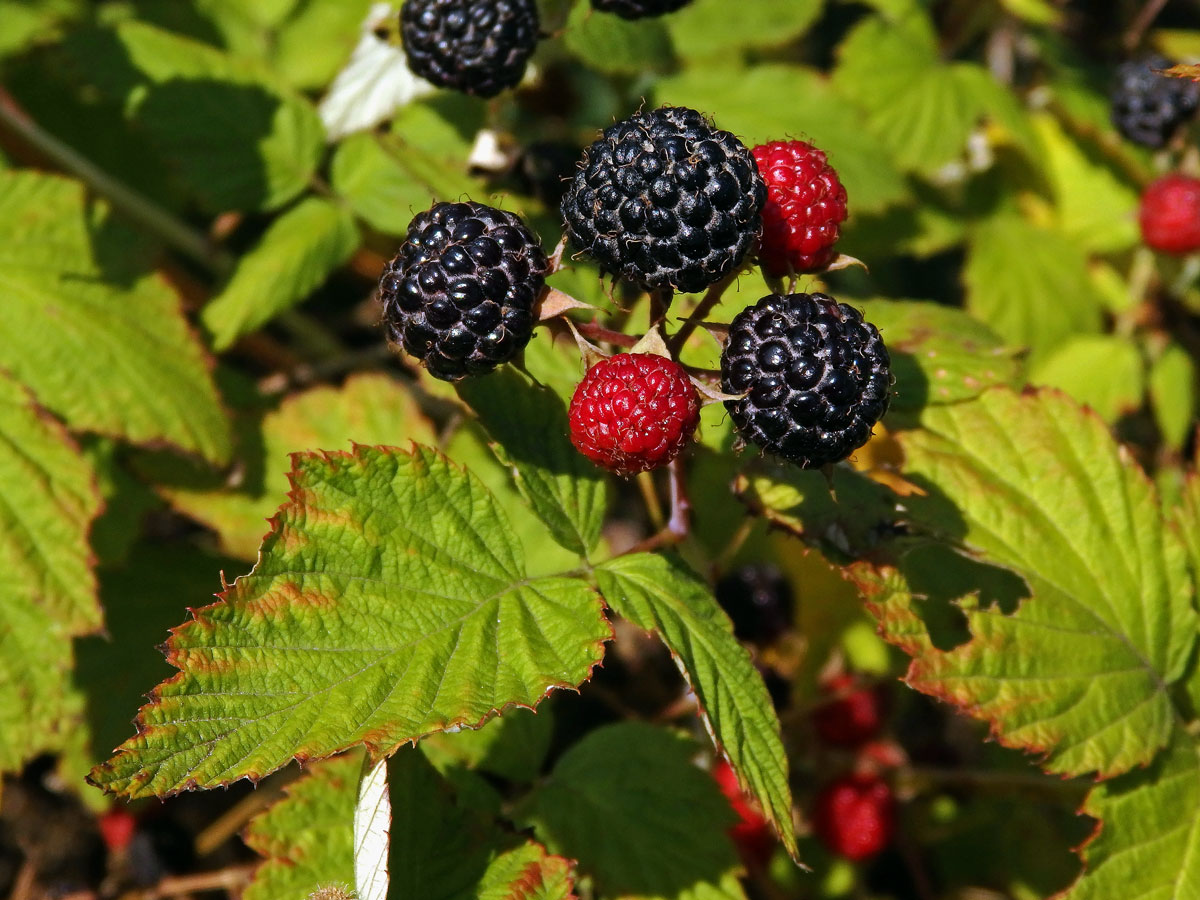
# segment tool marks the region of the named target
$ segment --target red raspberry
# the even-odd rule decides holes
[[[1200,250],[1200,180],[1173,172],[1157,180],[1146,189],[1141,198],[1140,223],[1144,243],[1153,249],[1167,253],[1181,255]]]
[[[108,850],[113,853],[123,852],[130,844],[135,834],[137,827],[136,820],[128,810],[120,806],[114,806],[99,817],[98,824],[101,836]]]
[[[829,679],[824,686],[825,690],[834,698],[813,711],[814,724],[821,739],[827,744],[844,747],[859,746],[872,738],[881,730],[883,717],[883,698],[879,689],[856,688],[856,680],[852,675],[845,674]]]
[[[573,396],[569,410],[570,436],[577,449],[597,464],[624,476],[653,469],[672,461],[691,438],[699,422],[699,398],[686,373],[678,363],[656,355],[622,353],[600,362],[589,369]]]
[[[751,868],[766,866],[774,850],[774,836],[770,824],[751,803],[739,786],[736,774],[730,765],[723,759],[717,759],[711,773],[740,820],[729,829],[729,835],[735,844],[744,863]]]
[[[840,778],[826,786],[817,796],[814,817],[814,828],[818,837],[833,852],[855,862],[863,861],[879,853],[891,840],[895,824],[895,803],[890,787],[881,779],[873,775],[855,774]]]
[[[769,192],[762,216],[764,224],[759,251],[760,261],[767,273],[775,277],[782,277],[790,273],[816,272],[825,269],[835,258],[835,245],[839,238],[839,224],[847,218],[847,196],[836,172],[828,163],[826,154],[811,144],[799,141],[775,141],[753,148],[752,153]]]

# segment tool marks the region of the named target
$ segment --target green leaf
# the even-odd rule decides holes
[[[1197,368],[1190,355],[1178,344],[1170,343],[1152,364],[1148,377],[1150,401],[1158,427],[1167,445],[1177,450],[1181,449],[1195,427],[1197,404]]]
[[[274,83],[264,67],[228,56],[211,47],[134,20],[117,27],[116,36],[127,58],[119,62],[101,57],[97,65],[125,73],[131,64],[141,75],[142,83],[128,94],[128,110],[179,169],[179,174],[209,209],[274,209],[305,189],[324,149],[324,131],[315,111],[304,98]]]
[[[918,413],[926,407],[959,402],[973,398],[994,385],[1017,385],[1021,366],[1016,354],[1007,348],[992,330],[963,311],[931,302],[888,300],[854,302],[880,331],[890,354],[895,381],[890,409],[894,413]]]
[[[671,67],[675,56],[670,35],[660,19],[648,18],[633,21],[595,11],[590,4],[577,3],[572,11],[565,30],[563,42],[565,47],[582,61],[601,72],[636,74],[649,71],[660,71]]]
[[[493,440],[493,448],[501,462],[511,468],[517,486],[558,543],[582,556],[592,550],[598,542],[608,501],[607,482],[604,474],[570,444],[566,405],[548,389],[538,387],[509,366],[484,377],[463,380],[456,386],[460,396],[472,409]]]
[[[963,278],[967,291],[967,310],[989,326],[1012,347],[1028,347],[1035,361],[1060,345],[1070,334],[1099,331],[1103,300],[1089,278],[1083,249],[1060,232],[1040,228],[1010,215],[981,224],[973,234]]]
[[[1200,768],[1195,740],[1178,729],[1170,746],[1148,769],[1133,772],[1093,789],[1081,811],[1101,821],[1097,831],[1081,850],[1086,870],[1077,882],[1062,895],[1062,900],[1106,900],[1119,896],[1166,900],[1193,896],[1200,892]]]
[[[232,485],[207,473],[196,473],[186,481],[171,480],[168,473],[161,473],[159,490],[176,509],[216,530],[225,553],[254,560],[270,519],[288,490],[289,454],[297,450],[344,449],[349,443],[406,445],[410,440],[429,443],[433,440],[433,428],[419,410],[410,392],[394,379],[377,373],[351,376],[341,387],[320,386],[287,397],[277,409],[260,417],[247,413],[240,427],[241,437],[235,457],[239,465],[241,479]]]
[[[365,771],[359,783],[357,800],[353,815],[355,896],[361,900],[387,900],[389,881],[388,867],[392,818],[387,771],[387,759],[378,762]]]
[[[657,633],[675,656],[697,699],[703,720],[718,749],[728,758],[742,784],[758,801],[794,859],[797,854],[792,824],[786,757],[780,735],[780,726],[765,686],[745,648],[734,637],[731,624],[706,585],[676,557],[639,553],[614,558],[596,569],[597,582],[607,603],[618,613],[637,626]]]
[[[100,511],[101,500],[92,469],[60,424],[35,406],[23,387],[0,372],[0,568],[8,597],[20,599],[17,605],[31,602],[48,615],[62,635],[83,634],[100,627],[102,615],[97,600],[88,535],[90,524]]]
[[[226,350],[238,337],[256,330],[275,315],[301,301],[324,282],[329,275],[349,259],[359,244],[359,235],[351,214],[341,207],[322,199],[310,197],[275,220],[257,246],[241,260],[229,283],[205,308],[201,318],[212,336],[215,350]]]
[[[457,168],[444,159],[410,142],[406,137],[410,134],[421,135],[421,130],[407,128],[402,132],[385,139],[369,134],[352,135],[341,143],[333,159],[331,176],[333,188],[361,218],[374,228],[387,234],[404,235],[414,214],[425,209],[435,200],[450,200],[465,196],[483,200],[487,194],[479,183],[465,175],[465,154]]]
[[[934,177],[948,164],[963,158],[968,136],[989,113],[1016,130],[1020,142],[1029,143],[1011,97],[985,71],[970,63],[942,64],[933,35],[925,21],[908,18],[893,23],[875,15],[856,26],[839,48],[839,61],[834,73],[835,88],[865,111],[871,134],[888,150],[901,170]]]
[[[125,260],[112,258],[107,240],[116,227],[102,205],[86,198],[82,186],[67,179],[30,172],[0,172],[0,327],[0,365],[31,388],[41,403],[64,419],[71,428],[119,436],[136,443],[167,443],[217,462],[225,462],[231,453],[229,428],[208,370],[208,360],[183,318],[177,296],[156,276],[137,278],[125,268]]]
[[[745,898],[736,876],[738,863],[725,829],[732,823],[732,812],[712,778],[691,763],[696,746],[684,736],[641,722],[626,722],[594,730],[564,753],[550,776],[519,810],[519,819],[530,824],[553,852],[578,860],[581,870],[593,876],[602,895],[615,898],[713,900]]]
[[[362,742],[376,758],[392,753],[401,743],[457,725],[477,725],[509,705],[535,706],[552,688],[581,684],[601,657],[610,632],[595,594],[581,581],[564,577],[528,578],[522,548],[511,535],[504,514],[481,483],[434,452],[418,445],[411,451],[357,446],[353,453],[295,454],[291,498],[279,511],[252,574],[238,578],[219,603],[194,612],[195,620],[177,628],[168,644],[168,658],[181,672],[155,690],[152,702],[139,712],[140,731],[90,776],[98,786],[132,797],[224,784],[240,777],[262,777],[297,756],[319,758]]]
[[[1119,251],[1135,245],[1139,239],[1138,228],[1133,212],[1139,205],[1138,191],[1103,154],[1098,146],[1073,139],[1053,116],[1043,113],[1033,116],[1032,122],[1043,148],[1044,170],[1052,186],[1058,227],[1086,250],[1103,253]]]
[[[548,854],[545,848],[535,842],[530,841],[495,858],[474,890],[473,900],[576,900],[571,874],[572,864],[562,857]]]
[[[723,56],[743,49],[780,47],[803,35],[821,14],[825,0],[759,0],[741,5],[732,16],[727,0],[694,0],[682,9],[664,19],[678,47],[685,48],[688,61],[692,63],[716,56]]]
[[[930,496],[907,498],[914,522],[982,554],[985,561],[1010,568],[1026,580],[1032,595],[1013,613],[976,596],[960,600],[973,640],[945,652],[934,648],[917,615],[907,585],[897,576],[884,585],[877,606],[889,638],[915,656],[906,680],[915,688],[944,699],[989,723],[1002,744],[1045,754],[1047,769],[1064,775],[1098,771],[1105,778],[1149,762],[1168,741],[1175,717],[1168,688],[1182,676],[1197,635],[1184,549],[1174,532],[1162,528],[1163,512],[1151,483],[1112,439],[1102,422],[1056,392],[1020,396],[998,388],[971,402],[928,410],[923,429],[899,434],[906,458],[905,476]]]
[[[810,140],[826,151],[847,190],[851,213],[877,211],[905,197],[906,185],[884,148],[872,140],[864,140],[864,117],[835,92],[825,78],[809,69],[779,64],[766,64],[747,70],[734,69],[717,65],[697,67],[675,77],[661,80],[654,88],[655,102],[679,104],[717,113],[717,125],[738,135],[748,146],[793,137]]]
[[[487,722],[480,729],[464,729],[456,733],[445,732],[428,736],[421,742],[421,749],[441,771],[453,766],[464,766],[489,772],[514,781],[530,782],[538,775],[553,738],[553,717],[546,706],[536,711],[516,707]]]
[[[44,751],[57,750],[78,725],[68,697],[70,669],[72,665],[70,632],[45,609],[29,597],[7,590],[0,608],[0,772],[19,771],[23,763]]]
[[[246,845],[265,858],[243,894],[244,900],[278,900],[285,897],[303,898],[322,887],[339,886],[346,888],[354,883],[352,824],[363,763],[362,753],[355,752],[311,765],[302,777],[288,787],[284,797],[250,821],[245,836]]]
[[[307,2],[299,4],[297,9],[280,28],[275,37],[272,69],[283,79],[296,88],[308,90],[326,87],[349,57],[359,37],[360,27],[371,6],[371,0],[345,0],[337,3]]]
[[[1031,383],[1061,389],[1080,403],[1090,407],[1107,422],[1114,423],[1122,415],[1133,411],[1141,406],[1145,389],[1145,369],[1139,349],[1130,339],[1115,335],[1084,335],[1069,339],[1034,367],[1030,375]]]

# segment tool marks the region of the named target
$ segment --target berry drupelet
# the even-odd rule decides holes
[[[671,289],[692,294],[720,280],[738,266],[759,233],[766,189],[752,155],[736,137],[713,127],[701,114],[688,108],[665,107],[648,112],[641,112],[604,130],[602,137],[588,148],[560,206],[570,240],[609,272],[619,274],[644,289]]]
[[[677,10],[688,4],[692,0],[591,0],[593,8],[599,11],[612,13],[622,18],[630,20],[661,15]]]
[[[847,218],[847,196],[835,170],[829,165],[826,154],[811,144],[799,141],[776,141],[753,148],[752,152],[767,187],[767,199],[763,212],[763,230],[759,251],[760,262],[769,275],[780,277],[793,273],[817,272],[825,269],[836,257],[835,246],[840,236],[839,225]]]
[[[543,288],[548,261],[537,238],[514,215],[476,202],[440,203],[417,215],[410,224],[404,245],[382,274],[380,286],[384,323],[392,339],[424,364],[434,377],[449,381],[490,371],[513,357],[529,342],[534,324],[533,307]]]
[[[891,789],[885,781],[873,775],[854,774],[839,778],[825,787],[817,796],[813,817],[813,824],[816,834],[832,852],[854,862],[862,862],[874,856],[886,847],[891,840],[895,829],[895,800]]]
[[[851,307],[821,293],[785,295],[771,294],[738,314],[731,323],[728,341],[721,357],[722,387],[726,393],[747,395],[725,403],[739,435],[767,451],[809,469],[844,460],[871,437],[873,427],[888,409],[891,380],[889,355],[877,329]]]
[[[536,0],[406,0],[401,9],[401,37],[409,67],[414,73],[435,85],[483,97],[492,97],[520,82],[539,37],[539,19]]]
[[[1160,55],[1128,62],[1118,67],[1116,83],[1110,96],[1112,121],[1120,133],[1130,141],[1151,148],[1159,148],[1165,145],[1184,122],[1194,114],[1200,104],[1200,85],[1189,80],[1160,75],[1155,71],[1169,68],[1173,63]]]
[[[629,475],[659,467],[672,461],[692,438],[699,421],[699,399],[695,388],[680,365],[672,360],[652,354],[622,353],[602,361],[591,367],[575,391],[569,407],[570,437],[577,449],[598,465],[623,475]]]
[[[769,564],[751,564],[730,572],[718,581],[715,590],[716,599],[732,620],[737,639],[767,646],[776,641],[792,624],[794,612],[794,597],[790,586],[778,568]]]

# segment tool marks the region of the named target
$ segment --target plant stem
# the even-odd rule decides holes
[[[602,326],[593,320],[592,322],[574,323],[576,328],[583,336],[595,341],[602,341],[626,348],[632,348],[637,342],[637,338]]]
[[[1153,21],[1166,5],[1167,0],[1148,0],[1125,33],[1123,42],[1127,50],[1133,51],[1140,42],[1143,35]]]
[[[709,288],[705,295],[680,326],[679,331],[668,340],[668,347],[673,354],[677,355],[696,328],[719,302],[734,276],[729,276]]]
[[[109,200],[115,208],[172,247],[218,276],[232,269],[232,260],[203,235],[143,195],[107,173],[61,140],[43,129],[20,109],[8,94],[0,95],[0,125],[21,138],[64,170],[78,177],[97,193]]]

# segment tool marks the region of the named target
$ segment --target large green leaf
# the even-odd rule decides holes
[[[637,626],[657,632],[677,659],[696,696],[704,722],[718,748],[729,759],[741,782],[759,802],[794,858],[797,854],[791,816],[791,800],[786,759],[777,718],[769,695],[746,650],[734,637],[731,624],[706,585],[676,557],[642,553],[614,558],[596,569],[597,582],[606,601],[617,612]]]
[[[750,48],[783,46],[801,36],[822,12],[825,0],[753,0],[738,7],[736,14],[731,14],[727,0],[695,0],[665,19],[678,47],[686,48],[687,60],[698,62],[708,57],[723,56]]]
[[[285,796],[251,821],[245,836],[247,845],[265,858],[242,896],[247,900],[279,900],[286,897],[303,898],[322,887],[339,886],[345,888],[354,883],[352,823],[363,762],[362,754],[356,752],[314,764],[298,781],[288,787]]]
[[[520,820],[529,823],[552,851],[578,860],[581,870],[593,876],[603,896],[614,898],[701,900],[740,900],[745,897],[736,877],[738,861],[724,829],[731,824],[731,811],[712,778],[691,763],[696,746],[684,736],[641,722],[627,722],[596,729],[570,748],[560,759],[551,775],[519,810]]]
[[[566,405],[549,389],[538,387],[508,366],[485,377],[464,380],[457,386],[460,396],[469,404],[493,440],[493,447],[500,461],[512,469],[517,486],[561,546],[585,556],[598,542],[608,499],[605,475],[570,443]]]
[[[136,277],[118,245],[120,227],[111,220],[103,206],[87,199],[82,185],[66,179],[30,172],[0,172],[0,361],[0,365],[32,388],[39,402],[64,419],[70,428],[102,432],[140,443],[168,443],[222,463],[230,454],[229,426],[218,401],[205,354],[185,323],[177,296],[158,277]]]
[[[275,83],[266,66],[226,55],[215,48],[132,19],[119,25],[113,33],[98,30],[85,45],[75,42],[83,66],[100,81],[98,86],[123,98],[128,112],[174,164],[190,191],[214,211],[229,209],[271,209],[282,205],[306,187],[324,149],[324,131],[314,109],[303,97]]]
[[[1097,332],[1101,323],[1102,298],[1089,279],[1083,249],[1061,232],[1040,228],[1012,215],[985,222],[973,232],[963,277],[967,291],[967,309],[1013,347],[1028,347],[1034,360],[1060,346],[1064,338],[1076,333]]]
[[[812,141],[825,150],[846,187],[851,215],[858,211],[877,211],[905,197],[905,183],[885,149],[874,140],[864,140],[865,118],[833,90],[827,80],[811,69],[779,64],[766,64],[743,70],[715,65],[698,67],[659,82],[654,88],[654,99],[660,103],[681,104],[717,114],[717,125],[738,135],[749,146],[769,141],[796,138]]]
[[[64,739],[77,730],[76,713],[68,693],[72,658],[69,631],[34,601],[13,591],[4,591],[0,605],[0,772],[17,771],[25,761],[43,752],[60,749]]]
[[[359,235],[352,216],[347,209],[322,199],[310,197],[275,220],[257,246],[241,260],[229,283],[204,309],[202,319],[211,334],[215,350],[225,350],[239,337],[255,330],[280,312],[303,300],[352,255],[358,246]]]
[[[840,92],[864,110],[873,137],[884,145],[902,170],[932,176],[964,156],[968,137],[983,118],[991,117],[1020,132],[1018,139],[1028,145],[1031,141],[1014,98],[985,71],[970,63],[945,64],[940,60],[933,33],[924,19],[909,17],[894,23],[877,16],[864,19],[841,44],[833,81]]]
[[[295,757],[322,757],[362,742],[376,758],[392,752],[402,743],[448,727],[478,724],[509,705],[534,706],[553,688],[580,684],[599,660],[610,632],[595,594],[580,580],[561,577],[529,578],[525,572],[524,549],[513,539],[503,512],[482,483],[431,450],[415,445],[412,451],[357,446],[353,452],[295,454],[291,498],[279,511],[252,574],[238,578],[219,603],[194,612],[195,620],[177,628],[168,644],[168,658],[181,672],[159,686],[139,715],[139,733],[90,776],[100,787],[133,797],[223,784],[240,777],[261,777]]]
[[[1086,869],[1078,881],[1062,895],[1062,900],[1107,900],[1114,897],[1136,897],[1145,900],[1175,900],[1200,895],[1200,766],[1195,739],[1179,730],[1169,747],[1147,770],[1132,772],[1093,790],[1082,810],[1101,821],[1097,831],[1081,851]]]
[[[242,424],[237,458],[241,478],[233,485],[199,472],[187,483],[165,479],[159,489],[173,507],[216,530],[226,553],[253,560],[268,527],[268,520],[288,491],[289,454],[298,450],[345,449],[350,442],[404,446],[411,440],[428,443],[433,441],[433,428],[417,407],[411,393],[397,381],[381,374],[351,376],[341,387],[320,386],[287,397],[278,409],[261,416],[248,414]]]
[[[563,39],[564,46],[581,60],[601,72],[637,74],[649,71],[658,71],[671,67],[674,61],[674,52],[670,35],[659,19],[649,18],[632,21],[613,15],[598,14],[590,4],[577,3],[571,13]]]
[[[1011,568],[1025,579],[1032,594],[1013,612],[976,594],[961,600],[972,640],[945,651],[935,648],[919,617],[911,585],[894,575],[878,586],[876,605],[889,638],[915,656],[906,680],[917,689],[941,697],[990,723],[1001,743],[1045,754],[1048,769],[1069,775],[1096,771],[1107,778],[1150,761],[1169,740],[1176,714],[1168,691],[1182,675],[1195,642],[1197,622],[1183,546],[1174,532],[1161,527],[1164,515],[1151,483],[1112,439],[1101,421],[1058,393],[1046,392],[1022,396],[998,388],[971,402],[927,411],[922,429],[900,434],[906,458],[905,475],[929,495],[907,498],[915,523],[983,554],[985,561]]]

